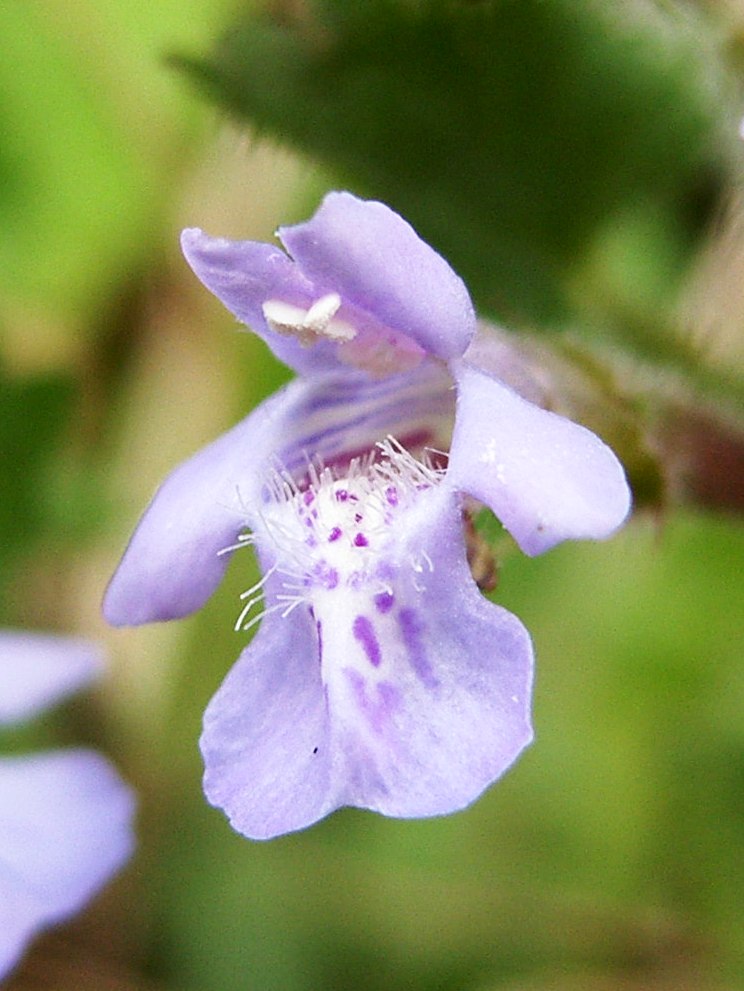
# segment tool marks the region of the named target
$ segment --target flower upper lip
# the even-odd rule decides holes
[[[197,276],[239,319],[261,335],[280,359],[301,373],[336,370],[350,363],[338,351],[338,342],[326,338],[310,349],[270,325],[263,308],[268,301],[279,301],[306,312],[330,294],[339,296],[338,316],[370,344],[374,339],[389,347],[391,336],[398,334],[400,350],[447,360],[463,354],[475,333],[475,315],[467,288],[446,261],[417,235],[410,225],[382,203],[360,200],[346,192],[329,193],[314,216],[306,223],[280,228],[278,234],[289,255],[271,245],[209,237],[197,228],[186,229],[182,235],[182,250]],[[400,371],[400,365],[391,362],[388,372]]]
[[[104,615],[116,625],[184,616],[200,606],[216,587],[228,562],[217,553],[234,542],[256,505],[277,454],[290,473],[302,468],[308,456],[319,453],[325,463],[347,459],[392,432],[398,438],[419,430],[433,435],[433,446],[445,448],[455,421],[446,484],[487,504],[528,554],[537,554],[566,539],[603,539],[618,529],[630,509],[630,495],[623,469],[610,449],[587,429],[531,404],[462,355],[476,330],[472,306],[464,284],[443,259],[417,236],[410,226],[383,204],[361,201],[347,193],[329,193],[311,221],[279,230],[292,258],[272,245],[210,238],[191,228],[183,233],[184,252],[199,276],[240,319],[248,321],[281,358],[304,374],[268,400],[234,428],[175,471],[159,491],[134,536],[105,596]],[[286,298],[307,309],[330,291],[378,322],[394,324],[437,359],[380,380],[348,367],[337,357],[338,343],[325,339],[310,347],[267,328],[262,308],[267,299]]]

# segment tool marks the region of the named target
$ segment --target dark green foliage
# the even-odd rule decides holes
[[[350,4],[332,0],[314,0],[304,18],[247,15],[237,21],[212,59],[187,63],[229,112],[321,159],[350,187],[384,200],[402,213],[450,260],[467,281],[480,307],[517,324],[525,320],[552,321],[571,313],[565,278],[602,231],[630,207],[656,216],[652,240],[673,233],[678,246],[668,274],[677,276],[709,217],[725,170],[716,135],[714,86],[704,67],[704,44],[686,23],[663,23],[655,13],[638,20],[611,18],[592,3],[534,0],[410,4],[373,0]]]
[[[0,460],[2,464],[0,475],[0,564],[6,564],[21,549],[45,532],[46,521],[45,512],[50,503],[50,493],[44,489],[48,484],[49,461],[56,449],[67,421],[73,390],[70,382],[59,377],[47,377],[28,380],[16,380],[0,375]]]

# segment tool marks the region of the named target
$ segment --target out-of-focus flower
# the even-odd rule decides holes
[[[468,512],[477,504],[489,506],[527,554],[538,554],[567,538],[605,538],[621,525],[629,509],[629,493],[623,470],[610,450],[590,431],[528,402],[467,356],[477,328],[469,295],[458,276],[400,217],[381,204],[333,192],[309,222],[279,231],[289,255],[272,245],[212,239],[193,229],[183,233],[184,252],[201,281],[302,375],[230,431],[173,472],[151,502],[108,589],[104,609],[110,623],[127,624],[182,617],[205,602],[223,575],[227,552],[252,543],[263,568],[263,579],[249,591],[237,626],[246,629],[263,618],[260,629],[207,709],[202,744],[206,793],[248,837],[267,838],[306,826],[344,804],[402,817],[446,814],[470,803],[507,768],[530,740],[532,650],[528,634],[516,617],[482,597],[467,567]]]
[[[134,796],[103,757],[85,749],[0,758],[0,980],[12,969],[35,934],[79,911],[126,861],[133,847]],[[90,682],[101,669],[100,652],[87,642],[46,635],[0,631],[0,727],[28,719]]]

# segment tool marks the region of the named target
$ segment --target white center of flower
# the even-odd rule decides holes
[[[262,513],[263,532],[244,541],[260,540],[263,546],[274,545],[275,565],[262,581],[241,596],[248,600],[235,629],[249,629],[261,616],[249,618],[253,608],[263,597],[256,594],[267,578],[275,574],[280,578],[281,589],[263,611],[278,611],[285,616],[304,603],[317,613],[339,607],[339,593],[344,597],[343,607],[355,611],[370,603],[382,613],[393,596],[391,581],[405,532],[400,530],[402,518],[422,492],[438,484],[443,471],[418,461],[392,437],[378,444],[378,452],[351,462],[340,477],[332,467],[310,467],[306,478],[299,484],[284,472],[275,472],[269,482],[269,500]],[[432,568],[426,554],[408,562],[415,573]]]

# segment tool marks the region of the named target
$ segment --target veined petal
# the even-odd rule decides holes
[[[312,573],[298,595],[282,595],[281,530],[268,555],[276,567],[266,587],[266,616],[254,642],[244,652],[207,709],[201,745],[206,767],[205,790],[210,801],[226,811],[234,828],[253,838],[264,839],[308,826],[341,805],[353,805],[400,817],[441,815],[465,807],[506,770],[531,739],[530,710],[532,651],[528,634],[515,617],[482,598],[470,576],[464,554],[459,506],[452,490],[444,486],[423,492],[415,510],[399,517],[399,529],[387,539],[378,529],[369,530],[369,548],[356,540],[361,569],[343,570],[330,580],[323,568]],[[314,537],[326,531],[334,491],[348,492],[338,487],[329,492]],[[375,562],[375,541],[387,552]],[[372,506],[356,503],[365,519]],[[333,545],[337,535],[332,527],[326,540]],[[288,567],[298,568],[299,559],[294,555]]]
[[[278,334],[268,326],[262,307],[267,300],[278,299],[307,310],[322,294],[302,273],[295,263],[279,248],[265,243],[212,238],[195,227],[182,231],[181,242],[184,255],[197,277],[238,319],[262,338],[281,361],[301,374],[310,374],[337,369],[339,364],[330,341],[319,341],[311,348],[305,347],[294,337]]]
[[[458,388],[457,413],[451,448],[448,477],[453,485],[489,506],[527,554],[537,555],[566,539],[604,539],[621,527],[630,509],[630,492],[623,468],[612,451],[593,432],[565,418],[529,403],[490,375],[463,361],[452,365]]]
[[[470,297],[464,284],[444,259],[418,236],[411,226],[390,208],[379,202],[361,200],[346,192],[332,192],[327,195],[313,217],[307,222],[279,229],[280,238],[304,274],[317,285],[339,293],[342,299],[412,339],[425,351],[446,360],[463,354],[475,330],[475,318]]]
[[[31,717],[88,684],[98,675],[102,667],[102,657],[100,649],[90,642],[73,638],[18,631],[1,631],[0,636],[0,725],[21,721]]]
[[[306,471],[312,459],[320,457],[327,463],[344,462],[372,447],[377,439],[391,432],[403,439],[413,437],[418,445],[447,444],[453,403],[450,378],[433,363],[407,374],[376,380],[353,372],[295,380],[264,403],[232,429],[174,470],[161,486],[141,520],[108,587],[104,601],[104,615],[112,625],[132,625],[181,617],[200,607],[213,592],[224,574],[229,555],[219,553],[235,543],[240,532],[259,523],[268,476],[278,468],[294,473]]]
[[[125,862],[133,847],[132,821],[134,805],[131,793],[104,759],[94,753],[82,750],[0,760],[0,979],[17,963],[28,940],[41,928],[57,923],[78,911]]]
[[[533,654],[529,635],[516,617],[483,598],[472,579],[465,559],[460,509],[445,485],[424,495],[413,514],[405,518],[405,532],[396,535],[399,552],[394,576],[390,580],[390,596],[376,597],[375,608],[351,617],[340,612],[325,638],[324,659],[336,745],[347,757],[346,803],[396,817],[443,816],[467,806],[505,772],[532,738],[530,719]]]

